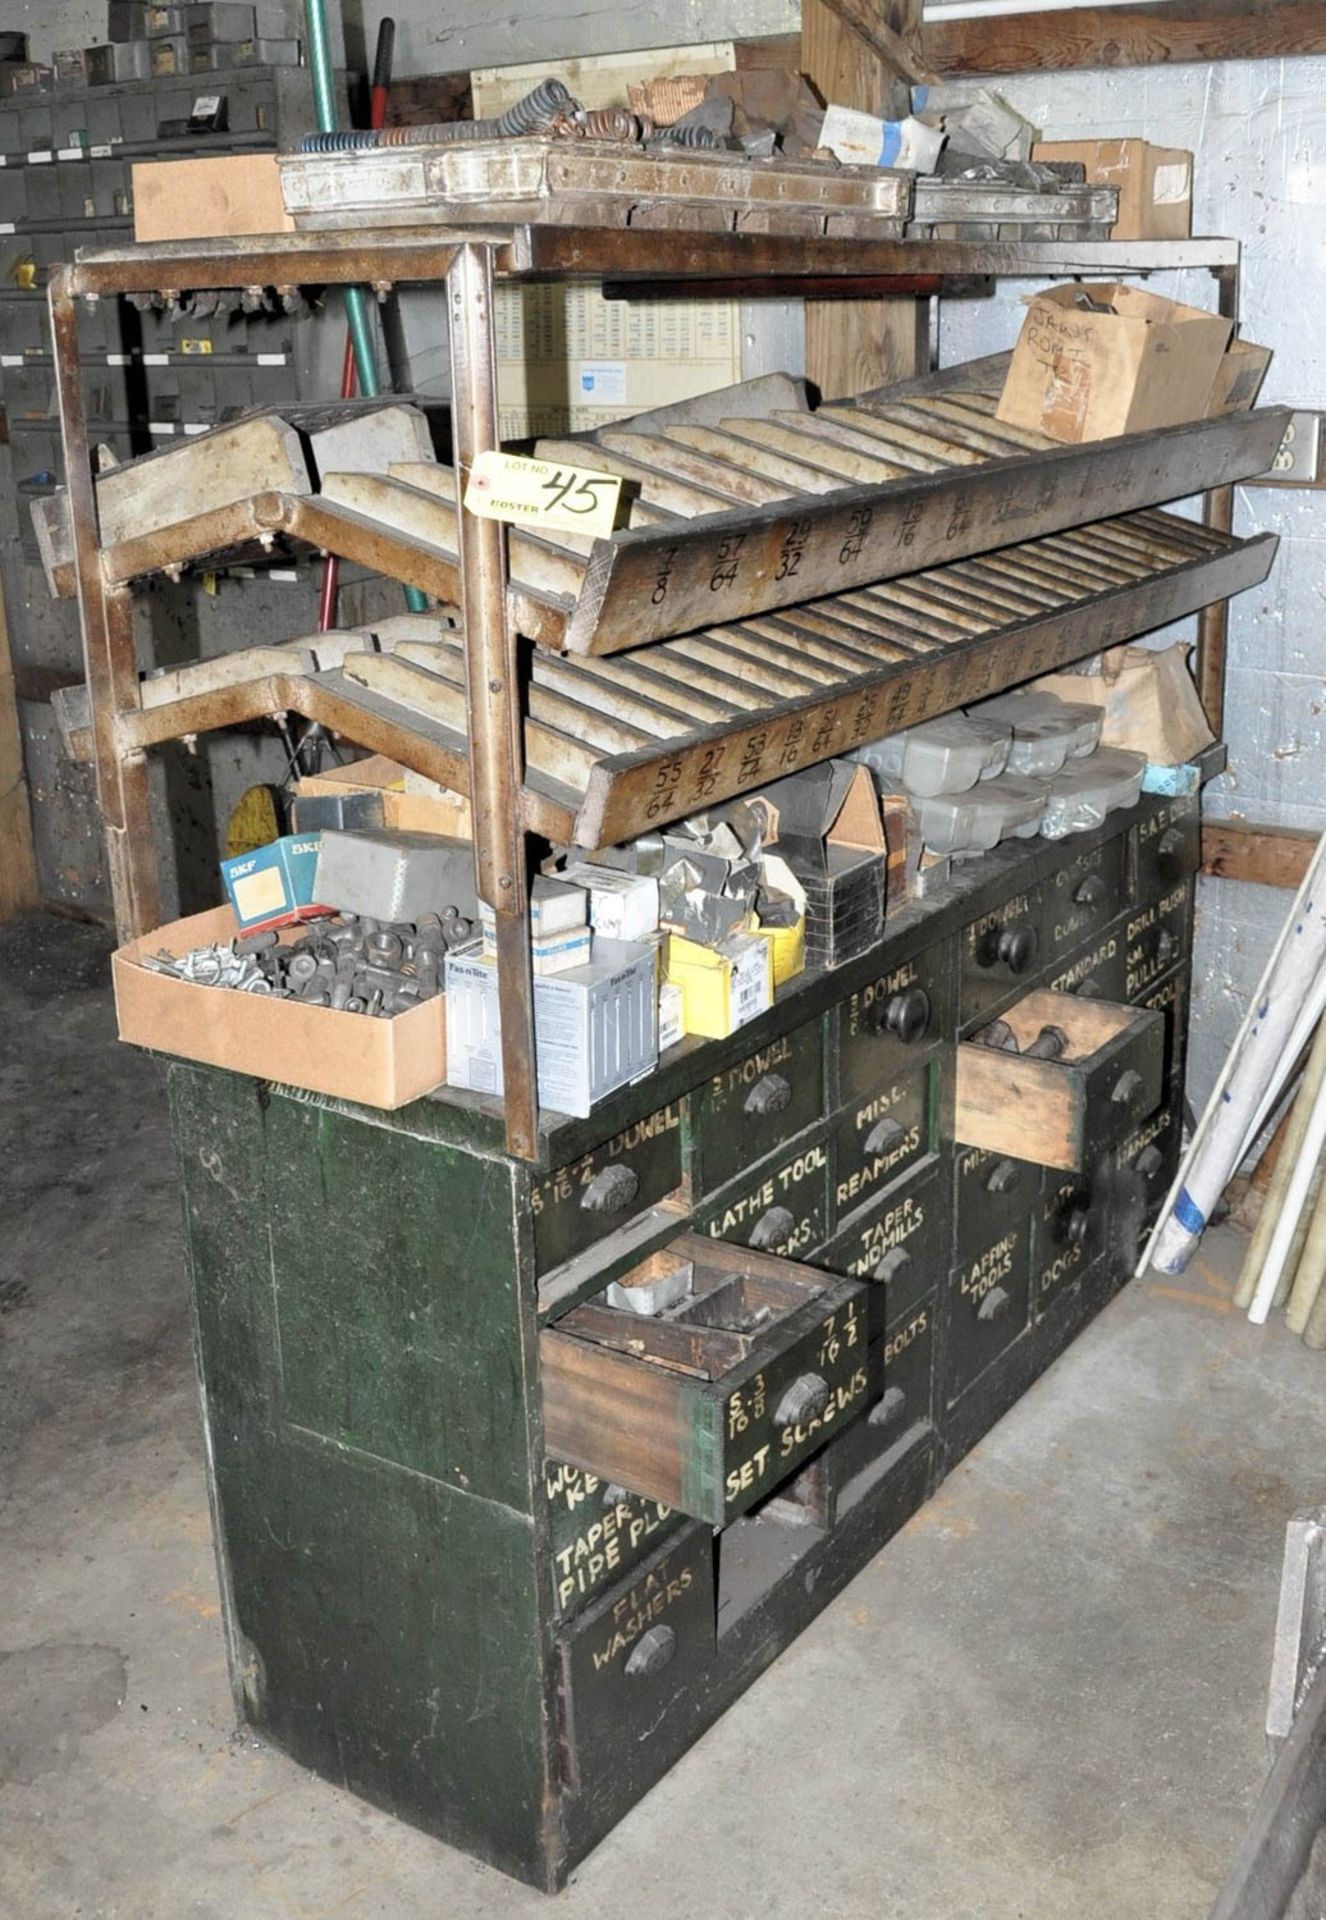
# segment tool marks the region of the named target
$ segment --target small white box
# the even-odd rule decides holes
[[[607,1094],[652,1070],[658,1058],[656,964],[653,948],[596,938],[592,963],[563,974],[536,979],[534,989],[537,1088],[540,1106],[584,1118]],[[494,1095],[504,1091],[497,968],[474,946],[447,954],[448,1084]]]
[[[659,923],[659,891],[657,878],[584,863],[565,868],[560,877],[588,892],[590,922],[595,932],[611,939],[635,942],[656,931]]]
[[[665,980],[659,987],[658,1042],[660,1055],[684,1039],[683,1013],[683,996],[681,987]]]
[[[531,940],[531,961],[534,977],[544,977],[568,971],[588,964],[591,959],[592,934],[588,926],[582,925],[551,933],[535,933]],[[482,949],[485,960],[497,960],[496,925],[490,914],[483,917]]]
[[[586,926],[589,903],[582,888],[554,877],[538,874],[531,884],[529,904],[531,931],[536,936],[553,934],[565,930]],[[495,911],[486,901],[479,903],[480,919],[485,930],[495,927]]]

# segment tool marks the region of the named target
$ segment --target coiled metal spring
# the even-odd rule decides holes
[[[380,144],[378,131],[360,130],[344,130],[332,132],[311,133],[304,136],[301,142],[300,151],[306,153],[330,153],[352,151],[374,148]]]

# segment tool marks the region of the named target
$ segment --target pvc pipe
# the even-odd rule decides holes
[[[1311,1044],[1314,1031],[1326,1010],[1326,971],[1312,984],[1276,1069],[1272,1082],[1259,1103],[1249,1124],[1239,1159],[1240,1164],[1251,1150],[1266,1124],[1284,1089],[1289,1083],[1306,1048]]]
[[[1326,1146],[1326,1080],[1317,1089],[1301,1152],[1293,1169],[1283,1205],[1275,1226],[1262,1270],[1258,1278],[1248,1316],[1255,1325],[1265,1323],[1305,1201],[1316,1164]]]
[[[1326,1347],[1326,1287],[1323,1287],[1318,1293],[1302,1335],[1304,1343],[1311,1348],[1319,1350]]]
[[[1205,1110],[1136,1271],[1142,1274],[1153,1258],[1160,1271],[1182,1273],[1191,1258],[1215,1204],[1237,1166],[1250,1119],[1277,1073],[1283,1083],[1285,1048],[1304,1004],[1326,965],[1326,833],[1321,838]]]
[[[1286,1308],[1286,1323],[1290,1331],[1300,1335],[1304,1332],[1326,1275],[1326,1179],[1322,1178],[1326,1170],[1320,1162],[1314,1173],[1315,1201],[1311,1209]],[[1293,1265],[1292,1256],[1286,1263],[1286,1271]]]
[[[1318,1025],[1311,1055],[1291,1113],[1284,1143],[1265,1195],[1261,1214],[1253,1230],[1233,1300],[1236,1307],[1247,1310],[1253,1298],[1259,1274],[1287,1193],[1292,1171],[1298,1160],[1313,1104],[1313,1091],[1326,1067],[1326,1021]]]

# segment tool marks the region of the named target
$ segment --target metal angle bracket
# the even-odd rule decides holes
[[[1326,1507],[1297,1514],[1287,1525],[1286,1538],[1267,1707],[1266,1732],[1270,1764],[1274,1763],[1291,1731],[1306,1694],[1326,1661]]]

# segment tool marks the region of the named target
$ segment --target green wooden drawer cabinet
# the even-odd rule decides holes
[[[760,1020],[725,1041],[684,1043],[647,1082],[615,1095],[587,1122],[547,1118],[533,1167],[506,1157],[498,1104],[455,1092],[385,1115],[181,1062],[169,1067],[231,1672],[241,1714],[304,1763],[518,1878],[550,1890],[894,1532],[1128,1276],[1137,1237],[1162,1200],[1179,1148],[1197,803],[1146,801],[1063,846],[1018,842],[968,866],[932,898],[897,911],[874,950],[836,973],[803,978]],[[1054,1168],[955,1142],[956,1049],[992,1018],[1045,990],[1133,1009],[1145,1111],[1083,1103],[1080,1164]],[[652,1364],[603,1290],[684,1259],[713,1287],[667,1324],[647,1322]]]

